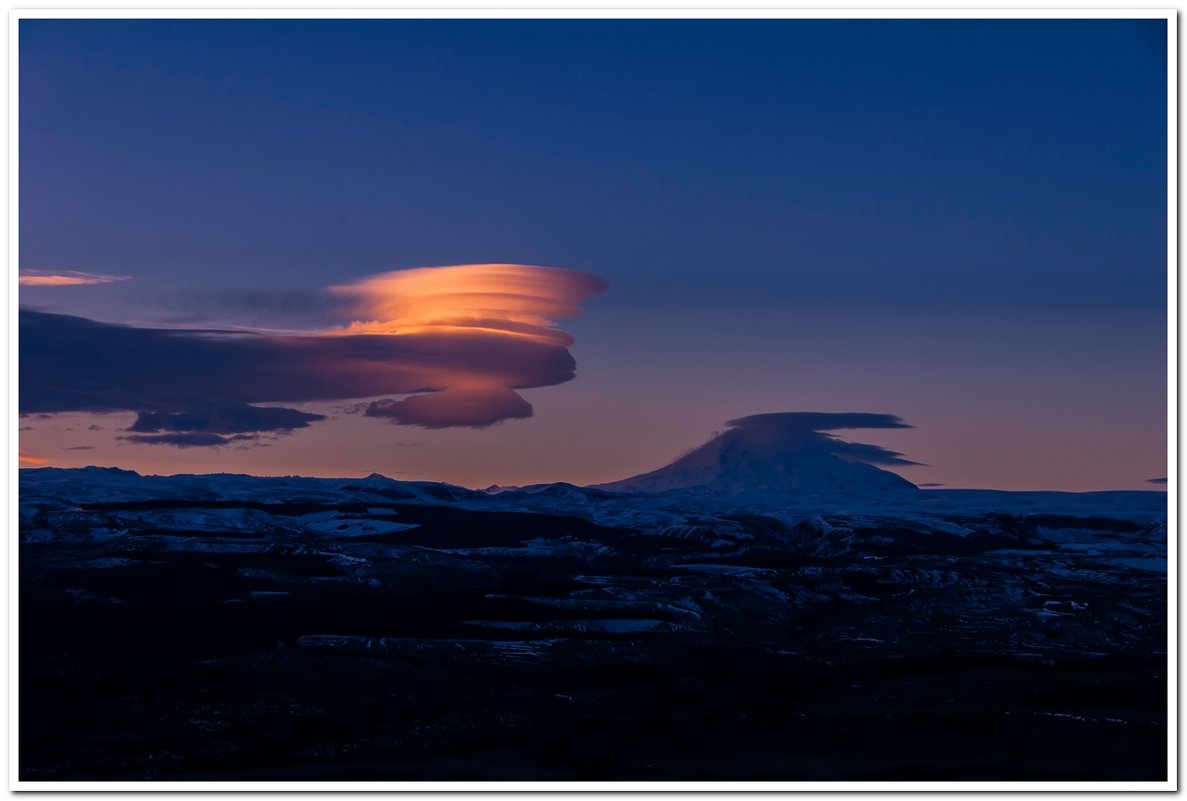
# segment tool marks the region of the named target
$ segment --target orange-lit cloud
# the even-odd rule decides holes
[[[353,321],[339,332],[345,334],[403,334],[427,332],[483,331],[569,346],[573,339],[555,326],[557,321],[581,314],[579,304],[606,289],[605,283],[592,275],[567,270],[514,264],[471,264],[393,271],[329,289],[332,293],[345,299]]]
[[[31,269],[21,269],[19,276],[19,284],[27,286],[70,286],[104,284],[130,280],[130,276],[121,276],[97,274],[75,271],[50,271]]]
[[[253,405],[382,398],[357,410],[401,424],[428,427],[482,427],[532,414],[532,407],[516,390],[560,384],[575,377],[575,363],[567,348],[573,341],[555,322],[580,313],[579,303],[604,289],[603,281],[588,275],[554,268],[495,264],[416,269],[387,273],[329,290],[341,303],[338,326],[311,331],[280,332],[244,329],[171,329],[124,326],[28,310],[21,310],[20,407],[25,412],[128,410],[140,413],[130,442],[216,446],[225,436],[298,429],[321,419],[321,415]]]
[[[49,464],[49,459],[31,454],[24,451],[19,451],[19,466],[24,467],[37,467]]]

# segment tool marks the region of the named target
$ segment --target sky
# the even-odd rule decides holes
[[[728,420],[771,411],[893,414],[912,427],[860,432],[859,438],[919,463],[892,468],[917,484],[1010,489],[1155,489],[1167,470],[1166,20],[488,20],[484,21],[20,20],[19,36],[20,445],[25,465],[115,465],[147,473],[218,472],[344,476],[369,474],[479,486],[557,481],[602,483],[657,468],[704,442]]]

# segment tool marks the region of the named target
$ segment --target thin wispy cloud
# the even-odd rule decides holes
[[[135,434],[118,437],[121,440],[135,444],[168,445],[179,448],[200,447],[218,447],[228,445],[235,442],[253,442],[258,438],[254,435],[248,434],[239,434],[228,436],[205,432],[191,432],[186,432],[145,435]]]
[[[185,326],[212,325],[253,328],[260,331],[287,331],[331,326],[341,322],[342,299],[323,289],[257,288],[251,288],[161,291],[143,299],[158,312],[165,310],[168,314],[153,317],[162,324]]]
[[[124,276],[90,273],[78,271],[54,271],[31,269],[21,269],[18,280],[20,285],[29,286],[73,286],[107,284],[130,280],[130,276]]]

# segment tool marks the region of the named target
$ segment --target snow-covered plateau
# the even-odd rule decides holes
[[[737,479],[713,475],[709,463],[603,489],[554,484],[478,491],[429,482],[228,475],[143,476],[109,467],[20,471],[21,769],[22,778],[573,778],[577,779],[1158,778],[1165,767],[1167,500],[1163,492],[1059,493],[921,489],[844,465],[821,483],[794,466]]]

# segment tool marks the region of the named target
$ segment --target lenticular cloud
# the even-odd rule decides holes
[[[555,326],[557,321],[581,314],[579,304],[607,288],[597,277],[568,270],[511,264],[480,264],[393,271],[346,285],[331,287],[330,292],[346,300],[356,318],[342,333],[370,333],[388,334],[430,331],[485,331],[569,346],[573,339]]]
[[[599,279],[574,271],[509,264],[425,268],[391,272],[328,290],[341,303],[340,326],[315,331],[280,334],[234,329],[172,329],[128,326],[29,310],[20,314],[20,409],[26,413],[127,410],[139,413],[134,432],[165,431],[154,437],[140,436],[137,441],[169,443],[179,435],[288,431],[308,425],[321,416],[254,404],[294,403],[405,395],[403,400],[387,398],[360,407],[368,416],[432,428],[456,426],[483,427],[505,420],[530,416],[533,408],[516,390],[559,384],[574,378],[576,365],[567,348],[573,341],[556,323],[580,313],[580,303],[606,288]],[[189,436],[186,444],[221,444],[222,438]]]

